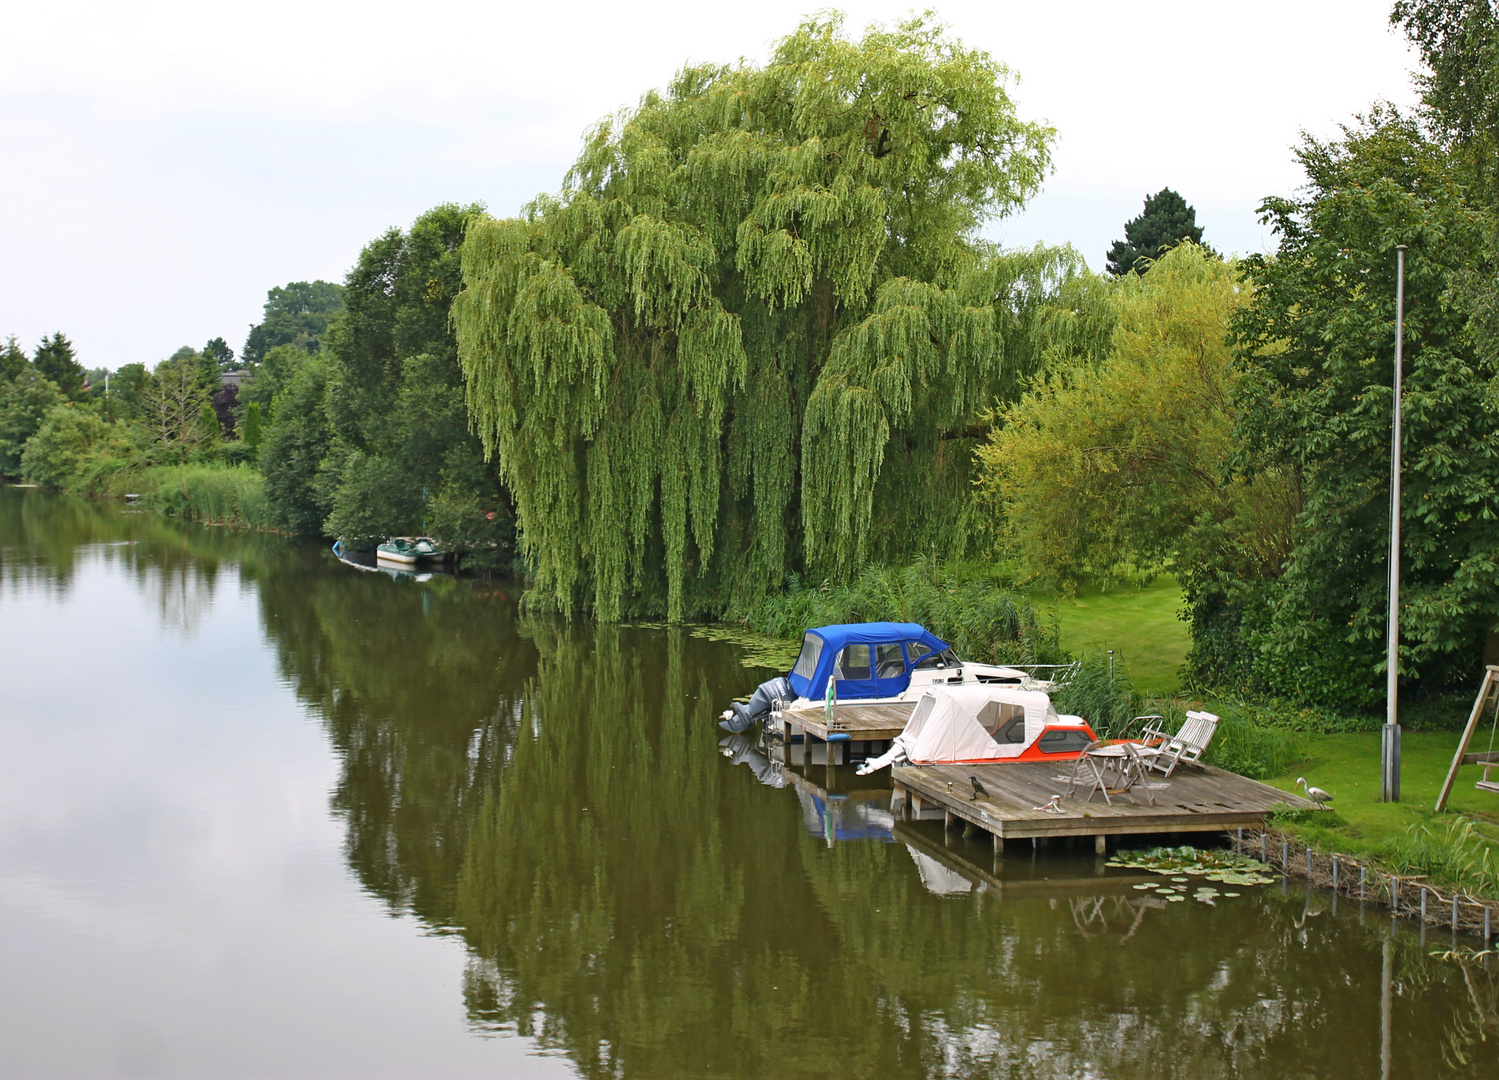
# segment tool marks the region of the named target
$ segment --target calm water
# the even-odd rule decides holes
[[[889,817],[887,792],[825,769],[778,774],[747,744],[722,745],[712,715],[765,674],[739,667],[737,647],[672,632],[562,624],[521,614],[506,587],[440,578],[423,584],[344,568],[317,546],[188,525],[27,491],[0,488],[0,1074],[7,1076],[378,1076],[1215,1078],[1381,1077],[1382,1011],[1388,1008],[1393,1077],[1499,1076],[1499,981],[1428,957],[1451,939],[1418,932],[1294,884],[1253,889],[1213,906],[1156,901],[1083,854],[1012,852],[997,865],[988,847]]]

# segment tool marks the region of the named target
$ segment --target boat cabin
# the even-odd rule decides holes
[[[963,681],[962,663],[950,646],[916,623],[874,622],[826,626],[806,631],[802,649],[787,679],[798,697],[814,701],[826,697],[829,680],[833,680],[837,700],[900,698],[914,684]]]

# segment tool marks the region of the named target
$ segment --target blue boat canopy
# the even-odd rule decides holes
[[[915,623],[870,622],[828,626],[807,630],[799,658],[788,676],[792,689],[799,695],[816,701],[826,695],[828,678],[836,678],[836,693],[840,699],[892,697],[904,692],[909,687],[911,670],[926,657],[946,652],[950,646]]]

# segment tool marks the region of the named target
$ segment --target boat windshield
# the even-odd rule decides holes
[[[792,670],[792,674],[808,680],[814,677],[820,655],[824,644],[822,638],[812,633],[807,633],[804,638],[803,647]]]
[[[929,651],[927,647],[918,643],[908,643],[907,648],[915,669],[931,669],[939,666],[946,667],[956,667],[961,663],[952,647],[938,652]]]

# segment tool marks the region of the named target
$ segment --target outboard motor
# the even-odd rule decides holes
[[[775,788],[784,788],[788,783],[778,763],[774,762],[758,751],[752,743],[743,735],[731,735],[719,741],[720,752],[734,764],[747,764],[760,783]]]
[[[780,676],[763,683],[757,688],[746,705],[736,702],[723,713],[719,726],[725,730],[736,734],[744,731],[769,714],[775,701],[790,702],[797,697],[786,677]]]

